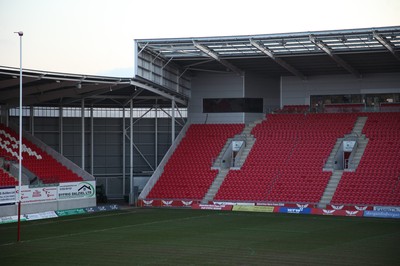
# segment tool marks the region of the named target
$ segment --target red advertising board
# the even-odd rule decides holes
[[[336,205],[330,204],[332,205],[327,205],[326,208],[328,210],[343,210],[358,211],[373,210],[373,206],[365,206],[359,205],[361,206],[354,205],[356,206],[342,205]]]
[[[322,209],[314,208],[311,210],[311,214],[317,215],[321,215],[340,216],[355,216],[362,217],[363,215],[363,211],[357,211],[359,210],[354,211],[348,210],[336,210],[332,209],[328,210],[329,209]]]
[[[188,200],[179,200],[161,199],[146,199],[142,200],[138,200],[138,206],[145,207],[190,207],[194,204],[199,203],[198,201]]]
[[[257,205],[255,206],[276,206],[281,207],[298,208],[313,208],[314,206],[314,204],[300,203],[267,203],[259,202],[255,204]]]
[[[231,211],[233,206],[231,205],[223,205],[205,204],[197,204],[197,203],[192,205],[192,209],[210,210],[216,210]]]

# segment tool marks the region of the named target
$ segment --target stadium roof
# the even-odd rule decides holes
[[[400,72],[400,26],[391,27],[279,34],[220,37],[153,39],[144,39],[136,40],[138,56],[144,50],[164,60],[168,64],[172,64],[184,73],[193,74],[198,71],[215,72],[233,72],[242,76],[247,70],[272,77],[287,76],[296,76],[301,79],[319,75],[351,74],[358,78],[371,73],[387,73]],[[173,98],[178,106],[187,106],[188,97],[175,91],[159,85],[140,77],[128,78],[95,76],[91,75],[59,73],[24,69],[23,74],[23,105],[58,106],[80,106],[83,98],[86,106],[103,107],[118,107],[125,106],[134,98],[134,107],[151,107],[156,104],[161,107],[170,107]],[[0,105],[17,106],[19,97],[19,68],[0,67]]]
[[[400,26],[393,27],[310,32],[243,36],[192,38],[154,39],[144,39],[136,40],[139,52],[144,49],[177,65],[185,71],[234,72],[241,76],[246,71],[250,71],[262,73],[268,76],[284,76],[295,75],[302,79],[315,75],[352,74],[359,78],[364,74],[384,72],[400,72]]]
[[[85,99],[85,106],[104,107],[119,107],[126,106],[132,98],[134,101],[134,107],[150,107],[154,106],[156,102],[159,107],[171,107],[171,100],[175,99],[177,106],[187,106],[187,97],[176,92],[143,79],[137,78],[126,78],[95,76],[78,74],[72,74],[49,72],[23,69],[23,105],[27,106],[31,105],[50,106],[81,106],[81,99]],[[17,106],[19,102],[19,69],[7,67],[0,67],[0,104],[6,104],[10,106]]]

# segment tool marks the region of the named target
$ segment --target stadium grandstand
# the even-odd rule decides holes
[[[182,207],[248,204],[256,206],[306,206],[317,209],[347,209],[400,208],[400,27],[391,27],[243,36],[135,40],[135,77],[124,78],[50,72],[24,69],[22,77],[23,89],[23,109],[19,111],[19,69],[0,66],[0,190],[11,190],[18,186],[18,118],[21,111],[23,118],[23,184],[27,197],[22,211],[29,212],[96,206],[95,188],[104,192],[103,198],[124,200],[130,204],[142,206],[169,206]],[[16,214],[15,200],[5,200],[0,207],[0,216]],[[67,197],[63,192],[71,187],[92,191]],[[36,199],[31,195],[40,190],[47,195]]]

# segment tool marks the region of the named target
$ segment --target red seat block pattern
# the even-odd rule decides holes
[[[218,173],[218,170],[210,170],[213,161],[219,154],[227,139],[241,132],[244,128],[244,124],[192,124],[189,128],[185,136],[169,160],[162,174],[146,198],[153,199],[202,199]]]
[[[318,203],[320,199],[332,173],[322,171],[323,166],[335,143],[336,139],[351,131],[356,119],[356,115],[342,114],[270,114],[265,121],[255,127],[252,132],[256,139],[255,143],[246,161],[241,170],[229,172],[215,198],[217,200],[227,201],[288,202]]]
[[[371,113],[365,114],[368,118],[363,130],[363,134],[365,134],[369,141],[359,165],[355,172],[346,172],[344,173],[332,200],[332,204],[371,205],[379,205],[400,206],[400,113]]]
[[[16,186],[18,185],[18,181],[13,177],[7,173],[7,172],[0,168],[0,187]]]
[[[38,147],[32,143],[25,139],[23,139],[23,145],[22,162],[23,166],[33,173],[44,183],[50,183],[71,182],[82,181],[82,178],[74,173]],[[17,161],[18,159],[19,147],[18,136],[14,131],[7,127],[0,124],[0,157],[3,157],[9,160]]]

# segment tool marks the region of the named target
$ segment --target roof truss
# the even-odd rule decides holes
[[[362,77],[360,73],[355,69],[338,56],[332,52],[332,50],[322,41],[317,39],[314,35],[310,35],[310,37],[309,37],[312,43],[313,43],[323,51],[327,54],[339,65],[355,76],[355,77],[360,78]]]
[[[210,57],[214,59],[226,67],[233,72],[240,76],[243,76],[243,71],[238,68],[232,64],[227,61],[228,60],[221,59],[219,55],[215,52],[210,49],[210,48],[195,41],[193,41],[194,46]]]
[[[380,43],[388,50],[392,53],[395,58],[400,61],[400,56],[398,52],[397,53],[389,40],[388,40],[376,31],[374,31],[373,34],[374,38]]]
[[[265,47],[262,43],[253,39],[250,39],[250,43],[259,50],[272,59],[278,64],[293,74],[301,79],[305,80],[305,76],[299,71],[290,65],[280,58],[275,56],[273,52],[269,49]]]

